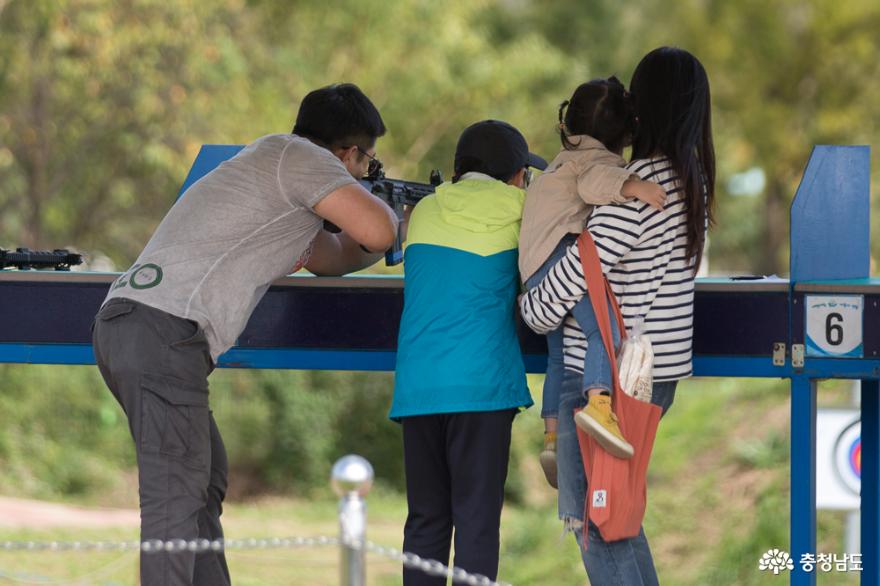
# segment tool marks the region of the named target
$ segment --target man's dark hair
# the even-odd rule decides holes
[[[331,150],[338,148],[356,145],[365,150],[373,147],[377,138],[385,134],[386,128],[380,114],[372,102],[355,84],[343,83],[328,86],[309,92],[301,102],[296,121],[292,133],[312,140]]]

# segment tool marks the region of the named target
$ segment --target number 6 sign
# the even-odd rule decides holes
[[[819,296],[807,295],[806,300],[806,316],[807,328],[806,351],[808,357],[834,357],[863,358],[863,334],[862,330],[863,296],[857,295]]]

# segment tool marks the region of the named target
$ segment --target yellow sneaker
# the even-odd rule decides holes
[[[594,395],[589,398],[587,406],[575,414],[575,422],[578,427],[590,435],[608,452],[618,458],[627,459],[632,457],[634,453],[632,445],[627,442],[621,433],[616,415],[612,412],[611,397],[607,395]]]
[[[557,472],[556,441],[556,432],[546,432],[544,438],[544,447],[539,456],[541,467],[547,481],[553,488],[558,489]]]

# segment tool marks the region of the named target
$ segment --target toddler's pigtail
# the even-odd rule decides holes
[[[559,124],[558,128],[562,145],[564,149],[570,150],[576,147],[568,138],[566,131],[565,116],[568,108],[570,104],[570,100],[565,100],[560,104],[558,112],[558,118]]]
[[[624,84],[615,76],[613,75],[606,79],[610,86],[612,86],[616,88],[624,91],[624,95],[626,92]]]
[[[569,100],[565,100],[560,104],[558,112],[558,117],[560,131],[564,129],[564,115],[566,107],[570,104]]]

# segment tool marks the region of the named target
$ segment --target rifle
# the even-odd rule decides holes
[[[82,255],[71,253],[65,249],[57,249],[53,251],[32,251],[26,248],[17,248],[14,252],[0,249],[0,270],[12,267],[20,270],[35,269],[53,269],[57,271],[69,271],[71,266],[82,264]]]
[[[366,189],[381,199],[392,208],[402,225],[404,214],[404,206],[414,206],[424,197],[434,193],[436,187],[443,182],[442,176],[439,170],[430,171],[429,184],[386,178],[383,170],[379,168],[377,172],[360,179],[359,183]],[[401,225],[398,229],[398,234],[393,245],[385,254],[386,266],[393,266],[399,264],[403,259]],[[339,228],[330,222],[325,220],[324,229],[334,233],[341,232]]]

